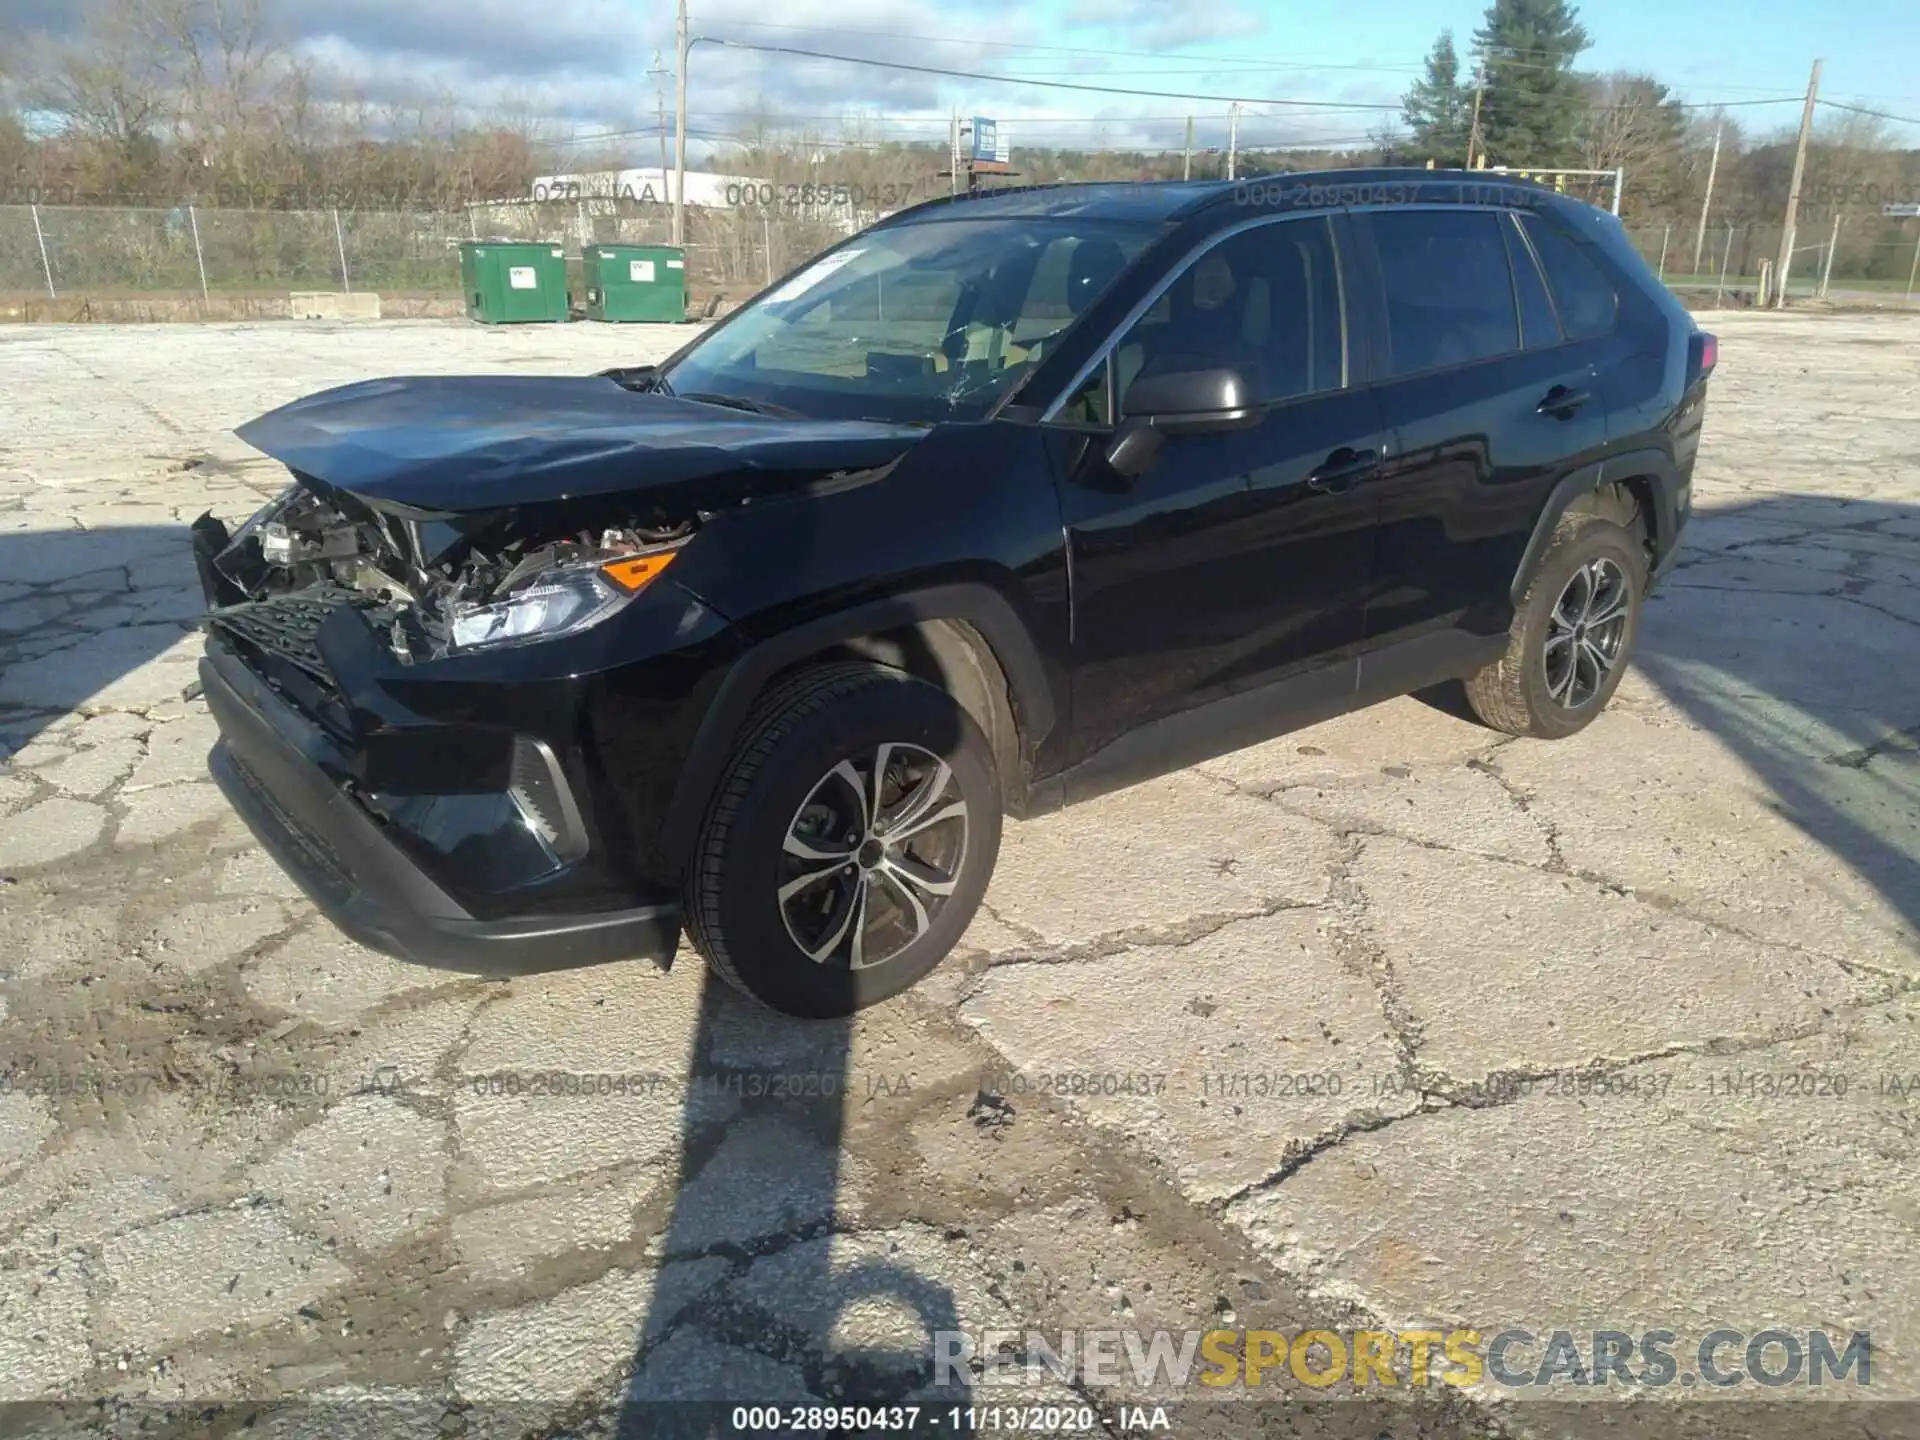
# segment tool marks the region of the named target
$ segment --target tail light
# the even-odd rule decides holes
[[[1689,370],[1689,381],[1708,378],[1717,364],[1717,337],[1707,332],[1695,332],[1690,339]]]

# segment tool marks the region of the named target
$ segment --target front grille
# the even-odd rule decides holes
[[[295,593],[226,607],[210,614],[207,622],[258,651],[285,660],[332,692],[335,683],[316,644],[317,631],[327,618],[343,606],[364,609],[375,603],[371,597],[345,587],[321,586]]]

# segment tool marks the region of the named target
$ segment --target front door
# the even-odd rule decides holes
[[[1309,215],[1262,221],[1233,232],[1189,259],[1122,337],[1061,418],[1081,423],[1081,433],[1056,440],[1059,488],[1071,564],[1074,748],[1081,759],[1128,732],[1251,691],[1324,672],[1318,682],[1341,688],[1363,634],[1373,499],[1368,478],[1384,444],[1373,394],[1349,388],[1342,279],[1332,220]],[[1129,482],[1104,464],[1105,425],[1113,408],[1124,419],[1127,389],[1138,377],[1221,366],[1245,371],[1266,408],[1257,424],[1229,432],[1168,436],[1150,470]],[[1271,711],[1273,733],[1286,727],[1281,695]]]

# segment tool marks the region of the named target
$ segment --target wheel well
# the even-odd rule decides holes
[[[1655,558],[1656,528],[1653,482],[1651,478],[1642,476],[1607,482],[1576,498],[1568,507],[1568,512],[1592,513],[1610,520],[1639,535],[1650,565]]]
[[[901,671],[933,685],[950,695],[980,728],[992,748],[1006,804],[1017,807],[1023,801],[1028,779],[1023,740],[1005,672],[987,640],[973,625],[958,619],[936,618],[839,641],[794,662],[768,681],[768,689],[795,671],[837,661],[864,660]]]

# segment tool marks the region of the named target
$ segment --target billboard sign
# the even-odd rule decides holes
[[[1007,163],[1010,157],[1010,148],[1006,132],[991,118],[975,116],[971,121],[971,158],[977,163]]]

